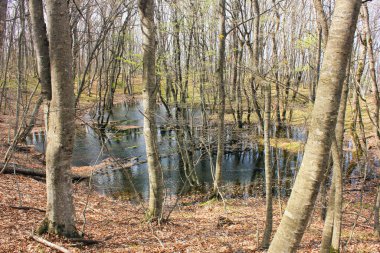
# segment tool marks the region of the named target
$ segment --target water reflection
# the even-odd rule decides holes
[[[99,132],[88,125],[81,126],[77,129],[74,147],[73,166],[83,166],[94,165],[111,156],[122,159],[136,157],[136,161],[145,161],[145,144],[142,132],[143,121],[142,104],[138,102],[132,105],[119,104],[113,110],[109,118],[111,128],[106,130],[100,138]],[[254,126],[250,130],[242,131],[236,131],[231,127],[226,127],[226,152],[223,163],[222,179],[224,183],[223,190],[230,196],[241,196],[246,197],[264,193],[264,149],[258,142],[252,142],[250,136],[261,135],[259,127]],[[175,125],[172,119],[167,119],[164,106],[158,106],[157,122],[159,126],[157,132],[163,170],[167,195],[184,194],[195,190],[187,182],[183,167],[182,160],[178,154],[175,130],[169,126]],[[136,197],[135,191],[143,198],[147,198],[149,193],[147,165],[143,162],[128,169],[108,168],[94,175],[92,183],[96,190],[102,194],[113,195],[129,199]],[[272,157],[276,192],[279,188],[282,195],[288,195],[294,182],[303,154],[300,149],[290,151],[272,147],[271,152]],[[210,162],[209,156],[202,150],[198,148],[193,155],[196,162],[195,168],[200,184],[196,191],[206,191],[211,188],[213,179],[210,166],[215,162],[215,154]],[[286,138],[302,142],[306,142],[307,134],[304,128],[292,126],[285,128],[284,134]],[[188,113],[193,116],[193,133],[197,139],[201,136],[202,116],[198,109],[189,109]],[[38,132],[28,137],[27,142],[34,145],[40,152],[44,152],[44,132]],[[344,151],[344,167],[348,168],[352,160],[352,153]],[[91,116],[87,116],[86,120],[90,120]],[[211,136],[211,141],[216,140]],[[129,126],[127,130],[124,126]],[[276,130],[272,128],[272,133]]]

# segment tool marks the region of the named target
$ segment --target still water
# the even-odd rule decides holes
[[[104,159],[111,157],[124,159],[131,158],[137,161],[145,161],[145,144],[142,129],[143,124],[142,103],[138,101],[133,104],[122,103],[115,106],[110,117],[111,125],[130,126],[134,128],[122,131],[107,129],[102,139],[90,124],[77,127],[72,164],[76,166],[90,166],[98,164]],[[261,130],[256,126],[242,131],[236,131],[231,127],[226,127],[226,152],[223,162],[222,180],[224,184],[223,189],[230,196],[236,195],[245,197],[263,193],[264,169],[264,154],[263,147],[258,144],[252,136],[262,136]],[[174,122],[168,119],[164,106],[158,106],[156,119],[158,124],[157,136],[160,155],[165,154],[161,159],[167,196],[187,193],[193,190],[186,182],[186,178],[182,168],[182,162],[179,155],[175,131],[167,127]],[[148,173],[146,163],[133,165],[130,169],[116,169],[109,165],[93,176],[92,182],[93,186],[99,193],[121,197],[132,198],[136,196],[136,192],[143,198],[147,198],[149,193]],[[272,148],[271,152],[273,169],[276,183],[279,177],[281,188],[281,194],[288,194],[302,159],[302,150],[289,151],[281,149]],[[196,150],[194,157],[196,172],[201,186],[196,190],[207,191],[212,185],[212,174],[211,169],[216,155],[213,155],[211,164],[209,155],[202,154],[201,150]],[[284,137],[295,141],[306,142],[307,134],[303,127],[287,127],[284,133]],[[27,142],[34,145],[39,152],[44,152],[44,132],[38,132],[28,137]],[[197,109],[187,111],[192,118],[191,123],[194,129],[201,128],[202,122],[201,112]],[[345,152],[345,168],[349,165],[352,158],[352,153]],[[194,140],[199,137],[200,131],[194,130]],[[93,118],[87,114],[85,121],[90,122]],[[211,137],[216,133],[209,133],[211,143],[216,139]]]

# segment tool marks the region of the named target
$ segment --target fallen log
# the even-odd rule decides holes
[[[36,241],[49,247],[64,253],[70,253],[72,252],[67,249],[61,246],[55,244],[44,239],[40,237],[34,236],[36,235],[31,235],[30,238],[34,239]]]
[[[4,174],[17,174],[34,177],[45,178],[46,178],[46,172],[42,170],[27,168],[23,166],[16,164],[12,163],[8,163],[6,167],[3,171]],[[72,174],[72,179],[75,180],[82,180],[88,178],[87,176],[73,175]],[[4,167],[4,163],[0,163],[0,168],[2,168]]]

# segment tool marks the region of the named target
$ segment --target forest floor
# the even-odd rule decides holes
[[[85,219],[85,238],[103,241],[92,246],[81,246],[67,240],[46,234],[44,238],[73,252],[263,252],[258,246],[263,233],[265,218],[265,201],[262,197],[243,199],[228,199],[224,202],[220,201],[207,201],[205,197],[201,196],[182,197],[177,206],[172,213],[168,222],[160,225],[151,224],[145,221],[143,205],[90,192],[84,183],[74,184],[74,195],[76,211],[77,228],[82,231]],[[31,239],[30,235],[44,218],[44,209],[46,204],[45,183],[26,177],[17,175],[0,175],[0,234],[0,252],[53,252],[55,251]],[[345,187],[344,202],[342,241],[344,246],[343,252],[379,252],[380,243],[373,233],[373,209],[376,180],[365,182],[361,191],[357,188]],[[302,241],[299,252],[319,252],[323,223],[320,218],[320,209],[316,208]],[[277,201],[274,203],[274,230],[278,226],[280,219],[280,209]],[[40,209],[21,210],[14,208],[21,205]],[[175,202],[174,198],[167,200],[166,206],[171,206]],[[86,208],[85,217],[82,213]],[[321,207],[319,202],[316,206]]]
[[[178,201],[173,197],[166,199],[166,214],[176,205],[168,221],[160,225],[153,224],[146,222],[144,212],[146,203],[138,204],[124,199],[101,195],[89,189],[86,183],[74,183],[74,198],[78,231],[84,231],[85,238],[101,241],[93,246],[82,246],[77,243],[46,234],[44,238],[73,252],[266,252],[258,247],[263,234],[265,219],[265,196],[253,198],[236,198],[223,201],[208,201],[205,195],[184,196]],[[0,252],[56,252],[29,237],[44,218],[46,201],[45,183],[28,177],[18,175],[0,174]],[[358,183],[354,185],[348,184],[344,187],[343,222],[342,238],[343,252],[380,252],[380,242],[373,232],[373,208],[375,199],[376,187],[379,183],[379,178]],[[318,202],[302,241],[299,252],[319,252],[323,223],[320,217],[321,203]],[[30,168],[43,169],[43,155],[28,146],[24,147],[13,154],[12,161]],[[13,118],[9,115],[2,115],[0,119],[0,154],[2,158],[7,150],[8,130]],[[274,232],[277,227],[286,204],[286,199],[281,199],[281,209],[277,199],[274,199]],[[31,209],[18,209],[21,205]],[[83,106],[84,111],[90,107]],[[379,176],[380,169],[376,168]]]

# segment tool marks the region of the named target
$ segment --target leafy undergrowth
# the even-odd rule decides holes
[[[169,221],[159,226],[147,223],[144,219],[144,207],[140,204],[134,204],[126,201],[105,196],[101,196],[94,192],[89,193],[86,185],[82,183],[74,185],[74,190],[77,224],[77,229],[82,230],[84,221],[83,212],[89,195],[86,211],[85,238],[105,241],[96,245],[83,247],[73,246],[73,243],[51,235],[45,235],[46,239],[69,249],[73,252],[260,252],[258,245],[262,236],[265,218],[264,198],[230,199],[224,203],[220,201],[207,201],[201,196],[183,197],[172,214]],[[45,209],[45,184],[27,177],[11,175],[0,175],[0,234],[0,252],[55,252],[28,237],[44,218],[44,213],[35,209],[25,210],[19,210],[12,207],[21,205],[41,209]],[[342,241],[345,246],[344,252],[378,252],[380,243],[373,234],[372,224],[373,220],[374,187],[376,182],[372,180],[365,186],[361,205],[360,200],[361,192],[346,188],[345,195]],[[300,252],[318,252],[321,240],[321,233],[323,225],[319,217],[319,211],[317,207],[302,241]],[[280,210],[276,200],[274,211],[274,223],[277,228],[280,218]],[[174,197],[166,201],[169,206],[175,202]]]

